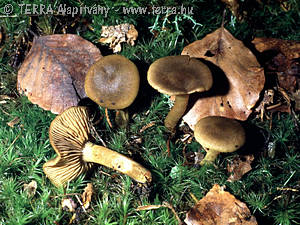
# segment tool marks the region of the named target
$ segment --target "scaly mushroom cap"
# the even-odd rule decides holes
[[[213,81],[211,73],[208,67],[197,59],[186,56],[180,55],[178,56],[169,56],[161,58],[152,63],[149,68],[147,78],[150,85],[155,89],[162,93],[170,95],[177,95],[190,94],[196,92],[200,92],[208,90],[211,88]]]
[[[59,186],[63,185],[66,182],[75,178],[81,174],[85,172],[92,167],[93,163],[85,162],[82,158],[82,150],[86,142],[88,141],[90,132],[90,123],[88,120],[88,111],[86,107],[71,107],[55,118],[52,122],[50,126],[49,133],[49,138],[51,144],[58,156],[54,159],[50,160],[43,165],[43,169],[45,173],[54,185]]]
[[[218,116],[210,116],[199,120],[195,127],[194,134],[196,139],[205,149],[210,150],[214,150],[220,152],[233,152],[240,148],[245,142],[245,132],[243,128],[240,123],[232,119],[227,118]]]
[[[140,80],[139,73],[137,68],[133,62],[123,56],[119,55],[110,55],[102,58],[90,67],[86,76],[85,83],[85,90],[88,97],[99,105],[106,108],[113,109],[123,109],[127,107],[132,104],[136,97],[138,93]]]

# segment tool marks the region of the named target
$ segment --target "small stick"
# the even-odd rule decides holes
[[[170,158],[171,153],[170,150],[170,137],[169,137],[166,144],[167,148],[167,153]]]
[[[148,210],[157,209],[163,207],[169,208],[175,216],[177,220],[179,223],[179,225],[182,225],[183,224],[176,212],[173,206],[169,203],[165,201],[162,205],[152,205],[140,206],[135,210],[139,211],[144,210]]]
[[[105,114],[107,122],[111,129],[112,128],[113,128],[110,120],[109,117],[107,108],[105,108]]]
[[[275,108],[283,104],[281,103],[280,103],[266,107],[267,110],[270,110]]]

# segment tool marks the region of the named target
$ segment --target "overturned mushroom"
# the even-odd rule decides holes
[[[138,182],[145,183],[151,181],[152,177],[150,172],[138,163],[127,157],[121,154],[102,146],[96,145],[91,142],[91,125],[89,121],[89,115],[86,107],[71,107],[58,116],[52,121],[49,132],[50,143],[58,155],[56,158],[50,160],[43,165],[44,172],[54,185],[60,186],[73,179],[85,172],[95,163],[97,163],[109,167],[129,176]]]
[[[128,114],[125,109],[132,104],[136,97],[138,93],[140,80],[139,73],[137,68],[133,62],[123,56],[119,55],[110,55],[102,58],[90,67],[85,79],[85,90],[88,97],[99,105],[106,108],[111,109],[117,109],[116,122],[119,126],[123,127],[127,125],[128,121]]]
[[[150,85],[157,90],[162,93],[174,96],[176,96],[174,105],[167,116],[164,123],[167,128],[171,131],[173,131],[177,123],[180,119],[184,113],[188,104],[189,94],[196,92],[202,92],[206,91],[210,89],[212,85],[212,76],[210,71],[208,67],[197,59],[186,56],[169,56],[158,59],[150,65],[148,72],[147,78]]]
[[[211,116],[200,119],[195,126],[194,134],[196,139],[202,146],[207,152],[205,158],[201,161],[200,165],[203,165],[208,162],[212,162],[215,160],[219,153],[224,152],[233,152],[240,148],[245,142],[245,132],[242,126],[236,121],[232,119],[227,118],[218,116]]]

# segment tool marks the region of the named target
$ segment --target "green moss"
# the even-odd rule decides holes
[[[140,211],[134,210],[141,205],[160,204],[164,201],[170,202],[178,213],[180,218],[184,219],[186,211],[194,205],[190,192],[200,200],[215,183],[226,186],[226,190],[247,204],[259,223],[282,224],[299,224],[299,167],[300,163],[299,144],[299,136],[295,120],[291,115],[274,113],[271,130],[268,121],[262,122],[254,118],[249,118],[244,124],[254,127],[263,139],[258,143],[249,143],[236,153],[219,156],[214,165],[208,165],[201,167],[184,165],[183,148],[188,152],[202,151],[199,144],[194,140],[187,145],[178,140],[183,137],[181,130],[170,142],[170,156],[167,151],[168,134],[162,123],[172,104],[167,96],[159,94],[147,84],[147,69],[152,62],[161,57],[180,54],[184,46],[203,37],[216,29],[221,25],[224,6],[220,1],[168,1],[162,0],[140,1],[71,1],[55,0],[52,5],[66,4],[70,6],[90,6],[96,4],[113,9],[108,16],[87,14],[73,16],[52,15],[34,16],[20,15],[19,3],[37,4],[41,1],[13,1],[7,0],[0,3],[1,10],[7,4],[12,4],[15,9],[11,17],[1,17],[0,23],[2,38],[0,45],[0,95],[8,95],[14,98],[0,105],[0,224],[68,224],[73,213],[64,211],[59,203],[67,196],[79,204],[75,195],[80,196],[87,182],[93,182],[95,192],[90,209],[78,215],[78,224],[177,224],[177,220],[169,209],[161,208],[156,210]],[[83,175],[68,184],[66,189],[56,189],[45,176],[42,170],[42,164],[56,155],[48,140],[49,124],[56,116],[30,103],[26,97],[20,97],[16,89],[17,72],[30,48],[34,35],[44,35],[56,33],[75,33],[95,43],[101,50],[103,55],[112,54],[108,47],[98,43],[102,25],[113,25],[126,22],[133,23],[139,31],[139,36],[135,46],[122,45],[122,54],[136,63],[140,72],[142,87],[137,99],[129,109],[131,118],[129,126],[125,129],[109,128],[104,115],[104,109],[100,108],[100,122],[94,126],[104,142],[111,148],[137,160],[150,169],[153,175],[153,183],[150,189],[142,188],[129,178],[116,172],[97,165],[87,176]],[[299,5],[297,1],[289,0],[290,9],[286,12],[277,4],[261,4],[257,1],[248,7],[248,16],[241,23],[227,10],[225,18],[225,26],[233,35],[247,44],[254,36],[263,36],[287,39],[299,39]],[[229,175],[226,169],[228,161],[238,154],[244,152],[254,154],[252,169],[241,180],[229,183],[227,179]],[[122,7],[181,6],[193,7],[194,15],[175,15],[159,14],[135,15],[122,13]],[[37,193],[32,197],[28,197],[22,186],[32,180],[38,181]],[[21,121],[12,128],[6,124],[17,116]],[[268,150],[269,143],[273,144],[272,155]],[[141,132],[140,130],[151,123],[154,124]],[[114,111],[108,113],[113,122]],[[252,1],[241,1],[247,4]]]

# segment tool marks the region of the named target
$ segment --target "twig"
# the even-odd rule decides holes
[[[155,122],[151,122],[141,128],[139,132],[141,133],[145,131],[147,129],[155,125]]]
[[[136,209],[137,211],[146,210],[158,209],[162,207],[165,207],[170,209],[175,216],[177,220],[179,223],[179,225],[182,225],[183,224],[176,212],[173,206],[169,203],[165,201],[164,201],[162,205],[152,205],[140,206]]]
[[[190,192],[191,193],[189,193],[193,200],[197,203],[199,201],[194,194]]]
[[[21,135],[23,130],[22,128],[20,132],[18,135],[9,146],[4,152],[3,154],[5,154],[14,144]]]
[[[282,105],[282,103],[280,103],[266,107],[267,110],[271,110],[272,109],[277,108],[277,107]]]
[[[90,128],[91,128],[93,136],[95,135],[100,142],[101,142],[104,147],[107,147],[105,142],[104,141],[100,136],[93,125],[91,124]]]
[[[167,148],[167,153],[170,158],[171,153],[170,148],[170,139],[172,138],[169,137],[166,144]]]
[[[105,112],[106,120],[107,122],[111,129],[112,127],[113,129],[111,122],[109,118],[108,111],[107,107],[106,109],[105,107]]]
[[[175,216],[180,225],[183,224],[176,212],[174,208],[171,204],[167,202],[163,202],[163,206],[167,207],[167,208],[171,209],[171,210]]]

